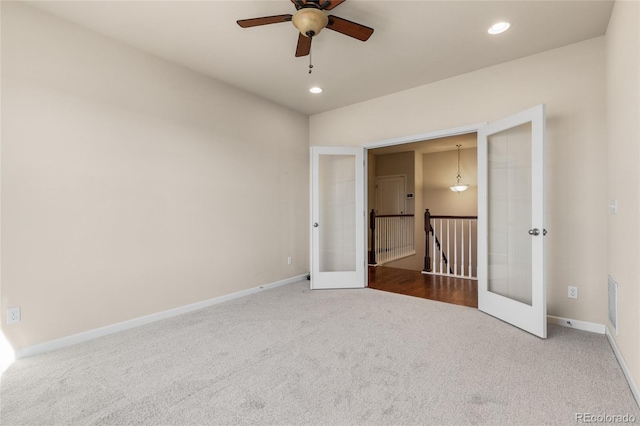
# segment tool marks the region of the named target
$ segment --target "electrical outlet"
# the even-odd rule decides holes
[[[578,288],[574,286],[568,286],[568,297],[570,298],[577,299],[578,297]]]
[[[287,261],[288,263],[288,265],[292,265],[292,257],[288,257]]]
[[[21,316],[20,307],[14,307],[16,308],[11,308],[7,309],[7,314],[6,323],[7,325],[20,322],[21,318]]]

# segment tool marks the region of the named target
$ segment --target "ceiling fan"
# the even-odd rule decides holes
[[[362,41],[368,40],[374,30],[363,25],[332,15],[328,15],[323,11],[333,9],[346,0],[291,0],[298,11],[294,14],[287,14],[240,20],[237,21],[238,25],[243,28],[258,26],[291,21],[300,32],[297,45],[295,56],[298,57],[309,55],[311,47],[312,38],[318,35],[323,28],[327,28]]]

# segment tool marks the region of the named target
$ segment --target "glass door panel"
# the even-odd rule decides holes
[[[355,247],[356,243],[355,214],[356,209],[355,202],[355,176],[356,170],[354,156],[340,155],[320,155],[318,164],[320,205],[319,212],[319,221],[322,225],[319,229],[320,256],[319,261],[319,272],[344,271],[356,271]]]
[[[488,244],[488,290],[492,292],[526,304],[531,305],[532,301],[531,260],[531,238],[528,233],[532,223],[531,214],[531,122],[490,135],[487,142],[488,160],[488,219],[489,223]]]

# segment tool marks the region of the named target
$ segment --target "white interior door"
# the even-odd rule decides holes
[[[540,105],[533,108],[489,124],[478,130],[478,306],[480,310],[543,338],[547,336],[546,295],[544,264],[544,162],[545,105]]]
[[[406,175],[397,175],[395,176],[384,176],[376,177],[376,198],[375,202],[376,210],[376,214],[381,215],[397,215],[406,213]]]
[[[311,205],[311,266],[311,289],[361,288],[366,286],[365,251],[365,208],[364,189],[365,177],[364,148],[325,147],[311,147],[312,196]]]

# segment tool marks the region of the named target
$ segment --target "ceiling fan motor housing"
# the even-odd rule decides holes
[[[310,37],[316,36],[328,23],[328,18],[326,14],[318,8],[318,6],[312,3],[307,3],[294,14],[292,18],[292,22],[297,29],[305,36]]]

